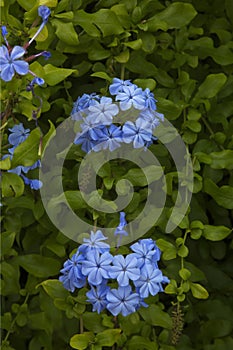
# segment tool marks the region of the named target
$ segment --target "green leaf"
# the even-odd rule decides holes
[[[158,239],[156,242],[158,246],[161,250],[163,253],[163,259],[168,260],[170,260],[176,258],[177,254],[177,250],[175,246],[171,243],[163,239]]]
[[[160,307],[156,305],[149,305],[149,307],[147,308],[143,308],[139,309],[139,313],[143,318],[146,322],[154,326],[159,326],[167,329],[171,329],[172,327],[172,320],[168,313],[162,311]]]
[[[89,345],[94,339],[94,333],[90,332],[85,332],[82,334],[77,334],[73,336],[72,337],[70,340],[70,346],[75,349],[82,350],[86,349]]]
[[[1,255],[3,256],[8,253],[8,252],[11,248],[14,242],[16,234],[13,232],[2,232],[1,235]]]
[[[177,119],[180,115],[182,111],[182,107],[169,100],[159,97],[158,100],[158,106],[159,112],[163,113],[168,120],[173,120]]]
[[[115,13],[112,11],[108,9],[100,9],[100,10],[93,14],[92,16],[92,20],[95,24],[101,31],[104,37],[106,36],[113,35],[118,35],[124,32],[124,30],[119,21]]]
[[[212,152],[208,155],[211,157],[211,161],[210,166],[214,169],[225,169],[232,170],[233,168],[233,150],[222,150],[224,151],[216,152]]]
[[[37,129],[32,130],[30,134],[26,140],[18,146],[16,148],[13,155],[12,162],[12,168],[14,168],[19,165],[28,166],[30,166],[34,164],[38,159],[39,144],[40,142],[41,136],[41,132],[39,128],[35,128]]]
[[[203,236],[207,239],[211,241],[220,241],[224,239],[229,236],[232,231],[232,230],[224,226],[217,226],[205,225],[204,228],[203,232]]]
[[[149,88],[152,92],[154,90],[156,85],[156,81],[153,79],[136,79],[133,81],[134,83],[135,84],[143,89]]]
[[[11,167],[11,161],[9,155],[8,157],[4,158],[6,159],[0,160],[0,169],[3,170],[9,170]]]
[[[44,70],[45,74],[44,77],[45,81],[48,85],[53,86],[61,82],[73,73],[77,71],[78,70],[62,68],[58,68],[50,64],[48,64],[44,66]]]
[[[123,177],[125,179],[129,180],[133,185],[138,186],[143,186],[141,187],[148,185],[154,181],[160,179],[163,174],[163,168],[159,166],[151,165],[141,169],[134,168],[129,170]]]
[[[140,39],[138,39],[136,40],[124,43],[124,46],[126,46],[134,50],[138,50],[140,49],[142,45],[142,40]]]
[[[104,346],[112,346],[116,343],[119,338],[121,333],[121,329],[107,329],[102,332],[97,334],[96,337],[96,341],[97,345]]]
[[[105,72],[96,72],[90,75],[93,77],[97,77],[108,81],[111,83],[112,82],[112,78]]]
[[[197,94],[196,94],[194,99],[197,100],[201,100],[207,98],[207,99],[212,98],[218,94],[218,93],[226,82],[227,78],[225,74],[223,73],[219,73],[217,74],[211,74],[207,76],[203,83],[199,86]]]
[[[217,203],[219,205],[227,209],[233,209],[233,199],[232,201],[233,195],[233,187],[231,186],[225,186],[219,187],[210,179],[206,178],[204,181],[204,191],[213,197],[213,198]]]
[[[182,279],[186,281],[187,280],[190,278],[191,274],[191,273],[188,269],[184,268],[183,268],[179,270],[179,274]]]
[[[77,34],[72,23],[70,22],[64,22],[60,20],[54,19],[53,18],[52,24],[55,26],[56,30],[55,32],[58,38],[62,41],[68,45],[73,46],[77,46],[79,43],[78,35]]]
[[[138,27],[146,31],[156,31],[160,29],[165,31],[169,29],[177,29],[182,27],[188,24],[197,14],[196,10],[194,8],[191,4],[180,2],[176,2],[171,4],[164,10],[160,12],[151,18]]]
[[[69,296],[69,292],[65,289],[62,283],[58,280],[51,280],[44,281],[40,284],[48,295],[53,299],[57,298],[64,299],[68,296]]]
[[[21,177],[16,174],[12,173],[3,173],[2,176],[2,196],[5,197],[9,197],[13,196],[18,197],[22,195],[24,191],[24,183]]]
[[[105,328],[102,324],[102,319],[101,315],[97,314],[98,313],[89,312],[85,312],[83,315],[83,320],[85,327],[87,330],[92,331],[96,333],[99,333],[105,330]]]
[[[207,299],[209,295],[208,291],[201,285],[197,283],[191,283],[191,291],[193,296],[198,299]]]
[[[43,135],[42,146],[42,154],[47,144],[50,139],[50,138],[53,134],[53,132],[55,136],[54,130],[55,132],[55,127],[53,123],[49,120],[48,121],[50,125],[50,128],[48,132],[44,137]]]
[[[37,277],[47,277],[55,275],[57,275],[59,272],[61,265],[59,261],[52,258],[46,257],[36,254],[27,254],[29,255],[24,255],[15,257],[14,260],[28,272],[33,275]]]
[[[139,336],[136,335],[132,337],[127,343],[128,350],[158,350],[158,346],[157,342],[151,341],[146,338],[147,337]]]

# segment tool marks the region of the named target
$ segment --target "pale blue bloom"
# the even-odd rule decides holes
[[[18,46],[14,46],[11,52],[10,53],[5,45],[0,46],[0,66],[1,74],[0,72],[1,79],[7,82],[11,80],[15,74],[16,73],[23,75],[27,74],[29,70],[29,64],[21,59],[24,55],[26,50],[22,47]]]
[[[112,122],[114,116],[118,114],[119,110],[117,105],[112,103],[112,99],[107,97],[101,97],[100,102],[88,107],[89,114],[91,118],[95,120],[95,122],[99,124],[100,125],[110,125]]]
[[[110,288],[104,284],[102,284],[96,287],[91,286],[91,290],[86,293],[87,298],[88,297],[87,301],[91,303],[93,306],[92,312],[97,311],[97,313],[99,313],[105,309],[108,302],[107,303],[106,295],[108,291],[109,293]]]
[[[90,131],[85,131],[87,132],[78,133],[76,136],[75,141],[74,139],[74,144],[78,144],[82,145],[81,148],[84,152],[89,153],[89,152],[94,149],[92,148],[96,145],[96,141],[91,137]]]
[[[161,260],[160,259],[160,251],[153,240],[149,238],[150,239],[144,239],[140,240],[132,245],[130,247],[133,252],[135,252],[131,254],[136,258],[137,258],[138,263],[138,267],[141,268],[145,265],[152,265],[157,266],[157,261]]]
[[[108,150],[113,151],[116,149],[120,147],[120,142],[122,142],[122,132],[121,128],[116,126],[113,124],[111,124],[110,127],[104,127],[93,129],[93,133],[92,136],[95,141],[96,141],[96,145],[93,148],[94,151],[99,151],[103,149],[110,149]]]
[[[79,254],[79,252],[76,252],[73,256],[64,263],[64,267],[60,271],[63,275],[59,277],[59,279],[63,284],[66,289],[72,292],[74,292],[75,288],[79,288],[83,287],[86,283],[86,279],[81,270],[81,264],[84,258],[83,255]]]
[[[104,236],[101,230],[97,230],[96,232],[91,231],[90,236],[89,238],[84,238],[83,241],[84,243],[79,247],[79,251],[85,254],[96,249],[98,252],[103,253],[110,250],[110,245],[104,242],[102,242],[108,239],[108,238]]]
[[[128,86],[124,86],[122,92],[119,92],[116,97],[116,101],[120,101],[120,109],[124,111],[129,109],[133,106],[136,110],[137,109],[141,110],[145,108],[145,98],[143,94],[142,89],[137,87],[136,85],[132,85]]]
[[[144,120],[147,124],[147,128],[150,128],[152,130],[156,128],[160,123],[160,119],[158,119],[157,115],[160,114],[155,111],[152,111],[148,109],[146,109],[141,112],[138,119],[140,119]]]
[[[42,21],[46,23],[47,22],[49,17],[51,13],[50,9],[47,6],[43,5],[41,6],[39,6],[38,9],[38,14],[42,19]]]
[[[140,297],[145,298],[146,298],[150,295],[154,296],[155,295],[160,291],[160,284],[163,280],[163,276],[161,270],[154,268],[151,264],[150,267],[147,266],[147,268],[141,269],[141,274],[139,279],[135,281],[134,282],[135,286],[138,288]]]
[[[116,278],[118,282],[119,286],[123,286],[124,287],[128,285],[130,280],[134,281],[140,278],[140,270],[137,265],[137,260],[131,253],[124,258],[123,255],[117,255],[113,257],[113,266],[110,267],[109,272],[109,276],[114,279]]]
[[[146,88],[143,92],[143,94],[145,98],[145,107],[151,109],[151,110],[155,110],[157,109],[156,104],[157,100],[154,98],[154,94],[151,92],[149,88]]]
[[[127,224],[127,222],[125,218],[125,214],[126,215],[124,212],[120,212],[120,222],[116,229],[114,233],[114,235],[121,235],[128,236],[127,230],[126,232],[124,229],[124,228]]]
[[[129,121],[124,124],[122,129],[123,133],[122,138],[125,143],[129,143],[133,142],[133,147],[136,148],[140,148],[144,146],[145,146],[146,142],[151,141],[152,136],[152,132],[150,127],[149,127],[147,122],[140,118],[138,118],[134,123],[130,121]]]
[[[18,145],[26,140],[30,133],[30,129],[26,129],[24,128],[22,123],[21,123],[17,125],[14,125],[14,127],[8,130],[11,132],[11,133],[8,138],[9,143],[14,146],[18,146]]]
[[[118,93],[123,91],[123,87],[126,86],[134,85],[129,81],[131,80],[122,80],[117,78],[113,78],[112,84],[109,87],[109,91],[111,95],[117,95]]]
[[[101,284],[104,279],[108,279],[109,277],[108,271],[113,258],[111,254],[107,252],[101,254],[96,250],[92,250],[94,251],[88,252],[86,254],[86,258],[84,262],[83,260],[82,267],[82,273],[88,278],[88,282],[92,285],[96,286]]]
[[[43,185],[41,181],[36,179],[29,179],[22,174],[21,173],[21,177],[23,178],[25,184],[31,186],[29,187],[33,190],[39,190],[42,186]]]
[[[7,46],[8,48],[9,46],[9,44],[6,38],[6,37],[8,34],[6,26],[1,26],[1,32],[5,42]]]
[[[126,287],[120,287],[117,289],[113,289],[108,292],[106,296],[108,302],[107,307],[108,310],[115,316],[119,315],[120,313],[124,316],[126,316],[134,312],[135,312],[139,302],[139,295],[136,293],[132,293],[131,285]]]
[[[81,114],[80,114],[77,112],[83,111],[89,107],[90,106],[97,104],[100,99],[100,98],[96,93],[93,93],[89,94],[84,94],[80,97],[74,102],[73,109],[71,113],[73,116],[72,117],[73,120],[81,120]],[[73,114],[78,114],[76,115]]]

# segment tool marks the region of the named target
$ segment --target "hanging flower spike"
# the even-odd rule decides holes
[[[9,53],[7,47],[3,44],[0,48],[0,67],[1,72],[0,75],[1,79],[7,82],[11,80],[12,80],[13,76],[17,73],[21,75],[25,75],[28,73],[29,69],[29,64],[21,59],[24,55],[26,50],[22,47],[18,46],[13,47],[11,53]]]
[[[42,19],[43,22],[42,23],[39,28],[35,34],[30,40],[27,44],[24,45],[24,48],[27,48],[35,39],[43,29],[46,24],[51,13],[50,9],[46,6],[42,5],[43,6],[39,6],[38,10],[38,14]]]

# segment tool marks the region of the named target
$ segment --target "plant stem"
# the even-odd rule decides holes
[[[125,64],[122,64],[121,67],[121,80],[124,80],[125,70]]]
[[[80,325],[79,323],[80,327],[80,333],[81,335],[84,331],[84,328],[82,315],[80,315],[80,320],[79,321]]]
[[[18,315],[21,311],[19,309],[19,313],[17,313],[14,319],[13,319],[9,329],[2,343],[3,346],[7,341],[10,335],[10,333],[11,333],[15,323]],[[23,303],[21,306],[25,305],[27,302],[29,297],[29,293],[28,292]]]

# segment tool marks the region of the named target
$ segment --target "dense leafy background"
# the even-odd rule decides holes
[[[73,101],[82,93],[99,92],[105,94],[112,76],[131,79],[143,88],[148,87],[155,93],[159,108],[178,130],[191,153],[195,174],[194,192],[189,212],[178,228],[168,235],[164,233],[169,211],[176,198],[177,178],[175,167],[163,145],[152,146],[152,150],[165,168],[168,190],[167,205],[158,223],[146,236],[155,238],[163,253],[161,267],[171,281],[163,294],[149,299],[149,307],[125,318],[121,317],[115,323],[111,316],[94,314],[85,302],[85,289],[73,294],[68,293],[57,280],[60,268],[76,245],[54,227],[45,214],[39,193],[26,188],[20,178],[4,171],[19,164],[31,165],[37,159],[40,135],[32,118],[32,111],[38,107],[38,100],[24,90],[29,77],[15,78],[11,83],[2,83],[3,137],[3,153],[7,152],[7,129],[19,121],[35,132],[16,153],[11,165],[8,161],[1,162],[3,182],[2,217],[3,223],[1,272],[3,301],[2,305],[3,349],[29,350],[52,349],[109,349],[162,350],[228,350],[233,348],[233,273],[232,236],[231,232],[233,201],[233,179],[232,175],[233,143],[232,133],[233,123],[233,52],[232,26],[233,22],[233,2],[229,0],[192,0],[188,1],[140,0],[99,0],[1,0],[2,22],[8,27],[10,44],[21,45],[34,34],[37,24],[37,7],[43,3],[51,8],[52,14],[46,27],[40,35],[34,47],[30,48],[30,54],[49,49],[53,57],[48,61],[40,59],[31,64],[31,69],[47,82],[42,88],[36,88],[36,92],[43,100],[43,106],[39,116],[39,125],[44,135],[69,116]],[[72,181],[76,173],[82,152],[75,151],[70,153],[65,176],[65,186],[67,197],[75,210],[90,222],[97,218],[99,224],[106,225],[106,216],[92,211],[82,202],[77,200],[78,192]],[[99,172],[99,181],[106,198],[111,198],[116,180],[128,174],[133,164],[122,163],[120,169],[114,162]],[[132,202],[127,209],[127,219],[131,220],[143,206],[145,198],[145,184],[136,178],[136,191]],[[55,198],[54,203],[60,215],[60,198]],[[114,215],[107,220],[116,223],[118,219]],[[110,177],[114,170],[115,178]]]

